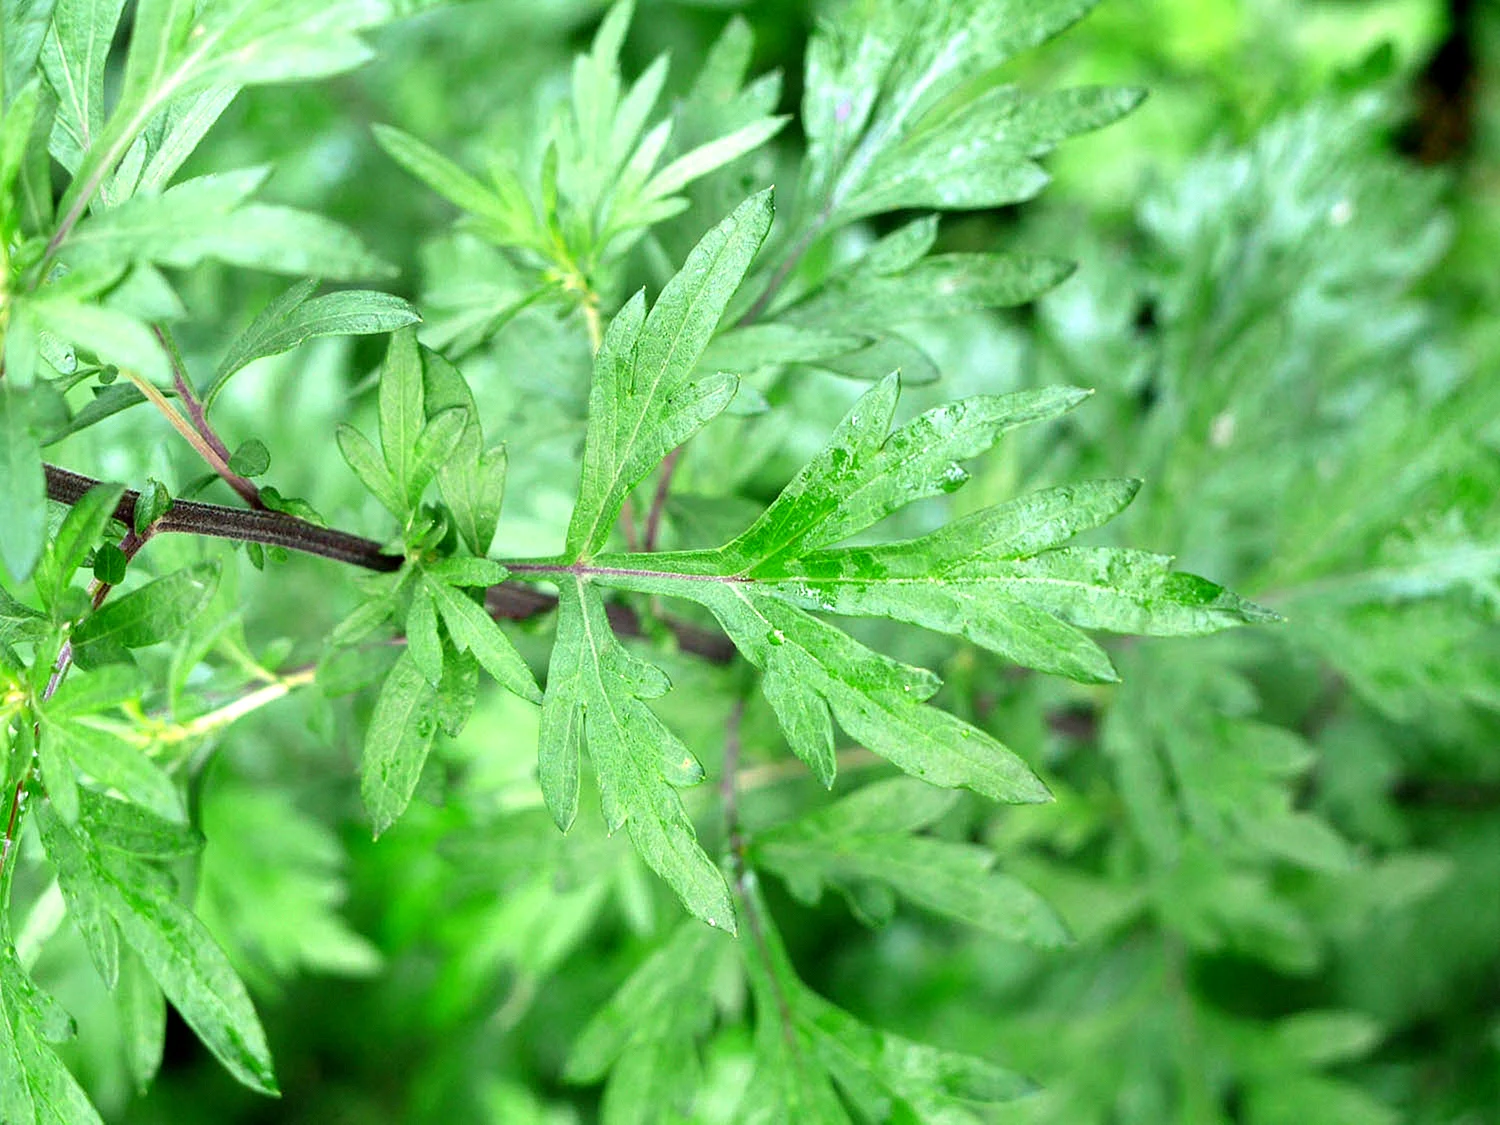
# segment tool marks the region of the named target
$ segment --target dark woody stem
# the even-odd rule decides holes
[[[379,572],[392,572],[404,565],[404,556],[386,552],[378,542],[271,510],[247,510],[178,499],[152,527],[152,534],[185,533],[286,548]],[[557,597],[525,584],[510,581],[488,588],[484,602],[489,613],[497,619],[526,620],[548,613],[556,607]],[[734,649],[724,637],[684,622],[665,622],[682,650],[720,664],[732,659]],[[73,505],[99,481],[49,464],[45,468],[48,497],[63,504]],[[615,631],[626,636],[643,636],[642,622],[629,607],[612,603],[607,609]],[[139,494],[127,489],[116,507],[114,517],[132,528]]]
[[[156,533],[178,532],[277,546],[323,557],[377,571],[388,572],[401,568],[403,556],[386,553],[375,541],[328,528],[280,512],[241,509],[178,499],[153,527]],[[45,466],[48,497],[65,504],[74,503],[99,481],[49,464]],[[132,527],[139,493],[126,490],[115,510],[115,518]]]

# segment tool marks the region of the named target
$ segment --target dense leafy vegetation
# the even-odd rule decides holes
[[[776,0],[730,15],[705,6],[250,0],[14,0],[0,18],[0,565],[0,1123],[202,1121],[1299,1123],[1482,1122],[1500,1101],[1500,629],[1500,400],[1493,267],[1500,23],[1474,5],[1395,0],[1364,6],[1060,0]]]

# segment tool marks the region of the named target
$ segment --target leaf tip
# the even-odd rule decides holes
[[[569,832],[576,818],[577,810],[576,793],[572,800],[562,801],[551,799],[550,794],[544,794],[544,801],[554,824],[560,832],[565,835]]]
[[[1044,781],[1032,772],[1023,780],[1018,782],[1010,799],[1012,804],[1049,804],[1055,802],[1056,798]]]
[[[1281,624],[1286,622],[1287,618],[1282,614],[1268,607],[1260,605],[1247,599],[1240,599],[1237,609],[1246,624]]]
[[[733,909],[726,899],[722,912],[714,911],[706,912],[699,915],[702,921],[711,928],[723,931],[733,938],[738,936],[737,920]]]

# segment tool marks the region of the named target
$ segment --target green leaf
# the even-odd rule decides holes
[[[114,660],[119,650],[143,647],[171,639],[188,625],[212,596],[219,578],[218,563],[201,563],[170,574],[107,602],[83,621],[74,633],[75,658],[85,667]]]
[[[357,430],[346,424],[340,424],[336,431],[336,439],[343,458],[361,482],[392,515],[401,520],[406,518],[408,511],[403,495],[374,445]]]
[[[1059,0],[1022,6],[1002,0],[964,2],[879,0],[846,8],[839,19],[824,26],[810,43],[802,122],[809,139],[805,186],[836,225],[879,209],[878,186],[894,178],[899,206],[992,206],[1033,193],[1044,179],[1028,158],[1045,151],[1058,136],[1086,128],[1101,115],[1052,109],[1004,111],[1004,97],[995,94],[994,71],[1015,53],[1044,41],[1084,14],[1096,0]],[[918,156],[953,180],[923,181]],[[985,148],[987,159],[964,160],[967,147]]]
[[[119,311],[58,296],[46,295],[39,299],[27,300],[28,314],[42,327],[77,348],[95,354],[102,362],[126,368],[153,382],[170,381],[171,373],[168,357],[157,338],[142,321]]]
[[[61,873],[62,866],[59,862],[59,885],[68,915],[82,938],[90,958],[104,986],[112,992],[118,985],[120,958],[120,938],[119,929],[97,896],[91,893],[89,884],[70,878],[64,878]]]
[[[74,824],[80,816],[80,792],[77,780],[77,768],[67,755],[63,740],[51,737],[40,737],[35,744],[35,753],[48,797],[63,819]]]
[[[668,1113],[690,1121],[703,1079],[694,1041],[708,1029],[713,1001],[710,988],[727,943],[703,926],[687,923],[678,927],[635,971],[594,1016],[574,1042],[565,1067],[565,1078],[578,1083],[594,1083],[609,1075],[602,1103],[602,1120],[610,1125],[659,1121]]]
[[[958,462],[987,450],[1010,428],[1062,414],[1086,398],[1088,392],[1066,387],[974,398],[934,408],[892,433],[890,427],[900,383],[893,374],[866,393],[845,418],[824,450],[799,472],[755,524],[725,549],[739,566],[770,573],[784,557],[839,541],[870,526],[898,508],[928,496],[953,491],[968,479]]]
[[[784,645],[775,645],[767,651],[761,687],[793,752],[806,764],[824,788],[831,788],[836,777],[837,765],[834,728],[828,704],[820,693],[798,674],[800,662]]]
[[[862,1120],[967,1121],[993,1117],[995,1108],[1033,1091],[1032,1083],[1014,1073],[982,1059],[915,1042],[865,1024],[811,991],[797,976],[758,889],[752,887],[746,893],[746,909],[756,914],[758,941],[744,958],[756,1008],[756,1068],[734,1120],[768,1124],[781,1121],[847,1123],[850,1119],[833,1083]]]
[[[49,631],[46,616],[39,611],[17,600],[0,588],[0,642],[13,643],[22,640],[35,640]]]
[[[335,626],[328,638],[330,646],[341,646],[355,644],[363,640],[389,619],[399,616],[400,594],[411,572],[404,570],[366,591],[366,599]]]
[[[479,680],[479,663],[471,652],[445,653],[443,678],[437,685],[436,709],[439,726],[448,737],[457,737],[465,726],[478,700]]]
[[[674,195],[693,182],[763,144],[780,131],[791,118],[780,116],[763,118],[750,122],[731,132],[698,146],[674,160],[653,175],[640,191],[641,200],[656,200]]]
[[[0,956],[0,985],[8,994],[15,1007],[34,1023],[35,1029],[42,1039],[49,1043],[63,1043],[75,1038],[77,1029],[74,1020],[56,1000],[42,990],[27,976],[14,948],[8,942]]]
[[[470,414],[465,408],[452,408],[431,416],[421,429],[411,455],[411,477],[408,496],[411,506],[416,507],[427,486],[449,462],[469,426]]]
[[[133,384],[118,381],[96,390],[94,398],[82,406],[69,422],[60,424],[45,435],[43,444],[50,446],[107,418],[146,401],[143,395]]]
[[[820,326],[804,326],[777,322],[753,324],[731,328],[720,333],[710,342],[699,363],[702,370],[733,370],[743,372],[794,363],[812,364],[827,361],[864,347],[869,342],[867,336],[823,330]]]
[[[839,209],[845,220],[902,209],[935,207],[947,210],[999,207],[1031,198],[1047,183],[1048,177],[1033,160],[1069,137],[1108,125],[1133,110],[1145,97],[1141,89],[1103,87],[1074,89],[1037,96],[1003,86],[994,88],[914,133],[878,161],[876,169]]]
[[[15,952],[8,942],[0,952],[0,1119],[11,1125],[102,1125],[102,1120],[79,1084],[48,1043],[69,1038],[71,1022],[53,1000],[34,986],[16,958]]]
[[[102,130],[105,118],[104,80],[108,56],[123,6],[123,0],[56,0],[51,24],[40,52],[41,68],[59,101],[52,143],[53,152],[64,166],[75,170]],[[7,92],[11,89],[7,71]],[[37,9],[48,5],[32,5]]]
[[[868,547],[830,548],[916,500],[952,491],[968,478],[959,461],[979,455],[1017,425],[1052,418],[1080,403],[1086,392],[1064,387],[973,398],[937,407],[891,432],[900,383],[891,375],[864,395],[814,457],[747,531],[717,551],[598,556],[584,571],[598,584],[692,600],[709,609],[743,656],[765,673],[764,690],[793,750],[826,786],[833,782],[835,761],[829,715],[854,739],[913,775],[936,785],[969,788],[998,801],[1048,801],[1048,791],[1021,759],[988,734],[926,703],[940,683],[927,671],[886,659],[812,614],[830,613],[887,617],[966,637],[1020,662],[1092,683],[1117,678],[1104,651],[1072,626],[1168,634],[1204,632],[1265,619],[1266,613],[1202,578],[1170,572],[1169,560],[1136,552],[1058,548],[1071,536],[1107,521],[1135,496],[1135,481],[1100,482],[1032,495],[974,514],[920,539]],[[544,711],[544,748],[554,750],[555,777],[543,755],[543,791],[564,796],[573,773],[567,756],[562,719],[549,728]]]
[[[117,730],[76,718],[56,718],[44,707],[41,711],[43,744],[54,739],[65,759],[101,787],[116,790],[129,800],[167,820],[186,821],[186,812],[176,785],[166,773]]]
[[[298,282],[268,305],[228,348],[203,399],[209,406],[234,374],[255,360],[289,351],[310,339],[330,336],[375,334],[394,331],[419,322],[421,318],[409,302],[388,294],[365,290],[344,290],[313,298],[317,285],[313,281]]]
[[[28,303],[24,301],[12,302],[4,345],[5,374],[8,387],[18,392],[24,392],[30,389],[36,381],[38,367],[41,360],[44,337],[31,314]]]
[[[672,588],[672,594],[689,595],[710,608],[743,656],[762,669],[776,661],[785,662],[772,681],[783,685],[793,678],[801,685],[802,711],[814,707],[810,693],[820,695],[846,733],[912,775],[939,786],[966,787],[998,801],[1037,802],[1051,799],[1046,788],[1021,759],[988,734],[926,703],[939,686],[938,678],[923,669],[904,665],[871,651],[831,625],[768,594],[737,584],[686,582]],[[823,756],[814,768],[825,774],[830,765]],[[806,741],[792,742],[795,750],[812,752]]]
[[[224,954],[197,918],[173,898],[154,871],[139,862],[108,857],[93,850],[60,820],[43,809],[38,814],[44,844],[65,887],[71,883],[77,896],[97,900],[113,919],[123,937],[195,1033],[237,1080],[254,1090],[275,1095],[276,1085],[263,1031],[248,995]]]
[[[1202,634],[1241,624],[1275,622],[1280,617],[1198,576],[1171,570],[1171,558],[1138,551],[1102,548],[1063,548],[1020,560],[973,559],[947,572],[947,577],[958,582],[972,580],[998,592],[1010,594],[1082,627],[1116,632],[1169,636]]]
[[[17,225],[12,215],[12,192],[26,164],[27,153],[37,121],[41,97],[41,84],[34,79],[21,88],[9,102],[0,118],[0,220],[9,226]]]
[[[1355,1011],[1321,1010],[1305,1010],[1279,1021],[1275,1028],[1275,1041],[1278,1049],[1293,1057],[1310,1064],[1324,1066],[1357,1060],[1366,1056],[1382,1040],[1382,1028],[1369,1014]]]
[[[139,699],[142,692],[142,685],[133,670],[127,667],[112,665],[81,675],[72,675],[61,683],[46,704],[49,714],[58,719],[78,717],[115,709]]]
[[[144,858],[170,860],[198,854],[204,842],[198,832],[180,820],[163,819],[141,806],[85,789],[79,792],[82,810],[79,823],[92,843],[99,848]]]
[[[131,194],[159,193],[164,189],[240,91],[239,85],[230,84],[209,88],[171,102],[155,117],[134,147],[144,146],[149,155],[145,157],[138,180],[128,192],[123,186],[113,188],[107,193],[113,197]]]
[[[125,580],[128,568],[128,559],[123,550],[111,543],[100,544],[96,551],[92,571],[95,580],[106,585],[118,585]]]
[[[69,262],[102,268],[125,260],[187,269],[207,259],[288,274],[316,274],[326,278],[349,279],[389,274],[392,268],[368,250],[352,232],[330,220],[292,208],[247,202],[268,173],[261,167],[200,176],[170,188],[159,195],[139,195],[82,222],[66,245]]]
[[[1038,493],[974,514],[920,539],[871,547],[817,551],[773,569],[757,568],[770,588],[805,608],[848,615],[889,617],[960,636],[1021,664],[1093,683],[1116,679],[1107,657],[1090,641],[1063,621],[1090,628],[1150,635],[1186,635],[1274,619],[1272,615],[1203,579],[1171,571],[1166,557],[1114,550],[1050,550],[1073,535],[1104,522],[1127,505],[1138,487],[1134,481],[1101,481]]]
[[[426,422],[424,410],[422,365],[414,330],[406,329],[392,335],[379,385],[380,440],[385,464],[395,485],[396,493],[405,501],[397,516],[403,517],[415,501],[413,483],[418,474],[416,451],[418,438]]]
[[[303,11],[269,0],[214,6],[200,13],[192,0],[140,0],[136,13],[117,100],[102,132],[92,142],[59,208],[74,219],[82,213],[96,190],[143,129],[169,103],[203,91],[329,75],[359,65],[370,54],[354,33],[387,18],[390,10],[378,0],[332,0],[310,20]]]
[[[449,586],[463,588],[484,588],[501,583],[508,577],[508,572],[502,564],[490,559],[454,556],[437,560],[425,565],[424,569],[430,577]]]
[[[781,313],[780,318],[789,323],[822,330],[851,333],[869,332],[889,323],[952,316],[966,311],[1010,307],[1029,302],[1064,281],[1074,270],[1070,263],[1048,258],[1005,254],[949,254],[927,257],[900,272],[876,273],[863,267],[838,276],[806,298]]]
[[[660,670],[632,656],[614,639],[597,590],[580,581],[560,585],[560,618],[543,708],[540,750],[543,791],[555,820],[564,827],[571,823],[577,800],[578,752],[586,745],[598,780],[605,823],[612,832],[626,825],[636,848],[648,865],[672,887],[688,910],[711,925],[734,932],[735,920],[724,876],[701,847],[673,783],[690,784],[702,779],[702,769],[688,750],[643,702],[661,695],[670,686]]]
[[[596,361],[582,482],[567,540],[569,550],[587,556],[602,547],[629,492],[669,453],[725,407],[735,391],[732,377],[709,376],[694,382],[692,373],[769,228],[773,209],[769,190],[751,197],[698,244],[680,271],[663,290],[649,315],[642,317],[642,298],[633,299],[613,321]]]
[[[490,190],[451,161],[421,141],[394,127],[378,124],[373,127],[376,141],[400,166],[457,207],[480,220],[482,229],[493,233],[501,241],[524,245],[535,241],[540,235],[539,225],[529,207],[518,206],[518,200]]]
[[[427,583],[419,583],[414,591],[410,608],[406,620],[406,632],[408,648],[412,660],[429,684],[436,686],[443,677],[443,653],[437,627],[437,619],[434,609],[433,598]]]
[[[757,835],[752,846],[755,863],[780,873],[798,899],[815,904],[827,883],[842,887],[854,902],[862,886],[880,885],[918,906],[1001,938],[1048,948],[1066,944],[1066,933],[1056,915],[1035,892],[1014,878],[992,871],[996,856],[984,848],[911,833],[932,824],[954,806],[957,795],[902,778],[871,785],[837,803],[797,821],[781,824]]]
[[[253,478],[265,474],[270,468],[270,454],[264,443],[260,439],[252,438],[241,443],[230,457],[228,464],[231,471],[247,478]]]
[[[53,539],[48,543],[37,578],[38,592],[48,605],[55,605],[110,523],[125,489],[123,485],[99,484],[93,487],[69,509]]]
[[[138,1093],[144,1093],[159,1072],[164,1054],[167,1014],[164,994],[137,955],[127,952],[120,962],[119,981],[116,988],[117,1009],[128,1072]]]
[[[459,407],[466,413],[466,424],[453,452],[438,470],[437,481],[460,533],[470,550],[481,557],[488,552],[500,517],[507,466],[507,455],[503,447],[485,451],[483,434],[473,396],[462,376],[440,356],[424,349],[424,404],[430,418]]]
[[[46,37],[51,29],[56,0],[18,0],[5,6],[0,14],[0,93],[7,105],[32,78]]]
[[[392,825],[409,804],[438,727],[436,694],[409,652],[403,652],[387,674],[365,733],[361,772],[361,793],[377,837]]]
[[[198,253],[229,264],[289,275],[315,274],[333,281],[391,277],[396,273],[395,267],[371,250],[357,234],[341,224],[312,213],[288,207],[249,202],[235,210],[231,220],[216,232],[205,231]]]
[[[502,686],[525,699],[540,704],[544,698],[525,662],[496,622],[479,603],[443,582],[429,580],[424,585],[441,616],[456,647],[461,651],[472,652],[486,672]]]
[[[141,490],[136,502],[134,516],[134,530],[137,535],[144,535],[148,529],[171,509],[173,502],[170,494],[163,483],[153,478],[148,478],[146,485]]]
[[[7,379],[0,391],[0,458],[0,560],[14,579],[23,581],[30,576],[42,554],[46,527],[46,485],[40,448],[31,427],[31,400],[28,393],[15,389]]]
[[[192,4],[179,0],[145,0],[137,6],[132,32],[130,49],[127,55],[120,100],[123,105],[130,106],[146,102],[155,91],[169,83],[169,69],[173,60],[184,51],[194,13]]]

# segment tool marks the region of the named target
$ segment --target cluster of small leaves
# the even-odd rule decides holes
[[[622,82],[618,57],[634,8],[633,0],[622,0],[611,9],[596,34],[591,51],[574,61],[569,104],[558,111],[537,166],[523,175],[502,154],[489,162],[489,183],[481,182],[421,141],[389,125],[377,128],[376,137],[395,161],[463,211],[462,227],[510,254],[535,280],[477,310],[479,317],[441,340],[455,351],[464,352],[501,327],[516,312],[542,295],[557,294],[596,309],[600,293],[614,291],[613,279],[627,254],[652,227],[689,208],[684,189],[767,142],[788,120],[763,112],[776,99],[774,86],[755,99],[763,109],[662,164],[674,131],[671,117],[650,123],[668,75],[668,57],[662,55],[626,89]]]
[[[401,626],[407,643],[386,676],[365,734],[363,795],[378,834],[394,822],[410,801],[437,729],[457,736],[475,704],[478,668],[518,695],[539,703],[542,695],[527,665],[484,607],[484,590],[505,580],[507,569],[485,556],[501,510],[506,460],[503,446],[487,451],[469,387],[447,361],[420,347],[410,329],[394,335],[379,384],[380,451],[352,426],[340,427],[340,449],[356,475],[402,525],[406,564],[396,573],[369,582],[369,599],[337,627],[331,639],[335,646],[359,645],[388,622]],[[447,503],[442,507],[422,505],[421,498],[435,478]],[[459,537],[469,554],[449,554]]]
[[[929,254],[937,232],[935,217],[923,217],[872,248],[856,262],[820,266],[811,251],[856,221],[894,212],[955,211],[998,207],[1034,197],[1048,181],[1036,159],[1068,137],[1109,124],[1139,104],[1142,91],[1125,88],[1079,88],[1041,96],[1003,82],[1003,66],[1018,53],[1061,31],[1093,7],[1091,0],[1048,0],[1042,3],[926,0],[916,5],[888,0],[849,4],[810,41],[801,121],[808,140],[791,213],[734,312],[773,322],[741,325],[743,334],[725,333],[724,346],[747,349],[762,364],[810,363],[851,377],[878,378],[899,367],[909,384],[937,378],[937,364],[897,326],[926,318],[1024,303],[1067,277],[1072,265],[1055,259],[1000,253]]]

